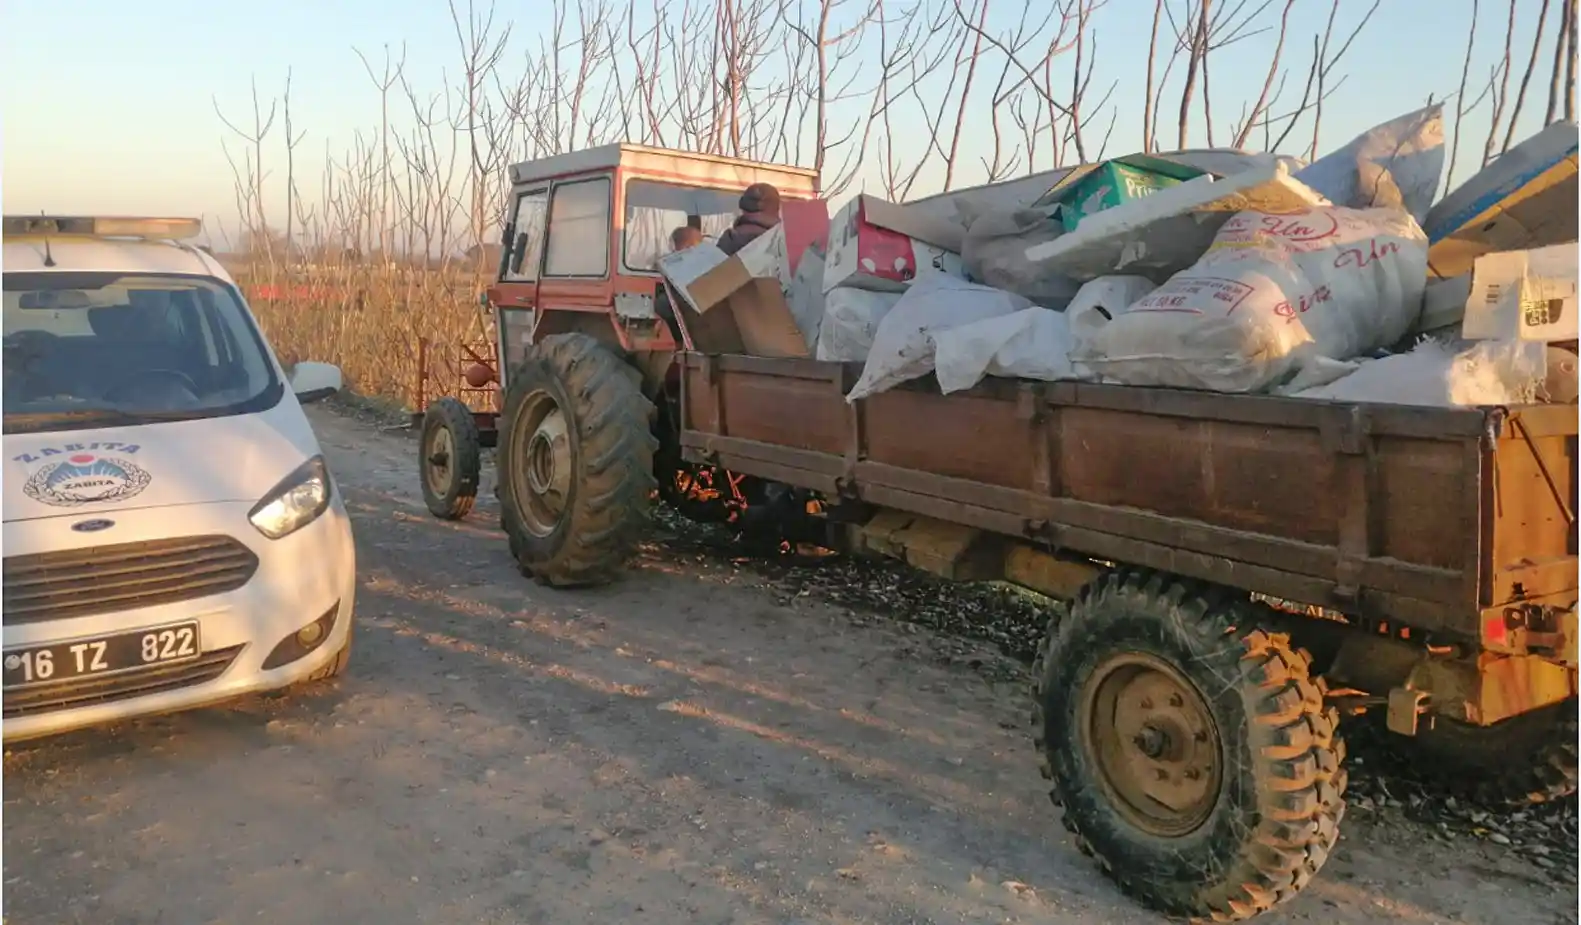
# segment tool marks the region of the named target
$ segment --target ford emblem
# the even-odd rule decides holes
[[[114,521],[106,519],[91,519],[78,522],[72,525],[71,529],[77,532],[82,532],[86,533],[102,531],[111,527],[114,525]]]

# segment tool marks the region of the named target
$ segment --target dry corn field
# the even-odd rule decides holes
[[[339,364],[349,388],[361,395],[412,407],[422,342],[425,338],[431,346],[427,352],[431,394],[455,394],[460,376],[458,349],[462,343],[480,345],[491,336],[477,298],[487,280],[471,271],[347,266],[272,273],[266,267],[241,269],[236,275],[267,337],[287,367],[303,359]]]

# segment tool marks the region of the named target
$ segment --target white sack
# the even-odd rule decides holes
[[[1073,357],[1100,375],[1125,384],[1247,392],[1281,384],[1321,358],[1348,360],[1394,343],[1406,333],[1420,313],[1426,273],[1426,238],[1410,215],[1398,210],[1319,207],[1291,214],[1241,212],[1223,225],[1207,252],[1193,267],[1176,274],[1076,347]]]
[[[957,207],[969,223],[962,249],[963,265],[972,280],[1016,294],[1046,308],[1064,308],[1076,292],[1079,283],[1028,260],[1026,254],[1029,247],[1056,239],[1064,233],[1063,225],[1051,215],[1052,209],[1021,209],[993,211],[973,216],[971,206],[963,203]]]
[[[1086,343],[1103,326],[1130,306],[1157,288],[1153,282],[1141,276],[1116,275],[1099,277],[1083,284],[1065,310],[1072,347]]]
[[[866,362],[881,321],[900,299],[901,293],[870,291],[845,287],[837,287],[826,292],[823,315],[820,323],[815,357],[819,360],[837,362]]]
[[[1336,205],[1357,208],[1392,207],[1407,210],[1419,224],[1423,222],[1436,197],[1445,161],[1444,129],[1441,104],[1433,104],[1376,126],[1355,138],[1344,147],[1319,159],[1294,176]]]
[[[1020,296],[965,281],[950,274],[934,271],[926,271],[915,278],[908,289],[880,323],[861,376],[847,397],[850,402],[888,389],[903,382],[925,375],[935,368],[935,336],[937,332],[1026,309],[1031,304]]]
[[[810,244],[802,256],[791,283],[788,307],[809,351],[815,355],[826,302],[823,286],[825,256],[823,248],[817,243]]]
[[[1428,337],[1407,353],[1362,362],[1355,371],[1327,385],[1294,393],[1293,397],[1318,400],[1438,407],[1527,404],[1536,400],[1547,376],[1544,345],[1505,341],[1484,341],[1471,344],[1453,345]]]
[[[1066,314],[1035,306],[1012,313],[933,332],[935,347],[935,373],[942,392],[946,394],[970,388],[987,376],[1053,381],[1078,377],[1069,359],[1070,339]]]

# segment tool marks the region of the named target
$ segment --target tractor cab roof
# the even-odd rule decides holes
[[[689,181],[712,187],[740,189],[757,182],[770,182],[787,198],[815,198],[819,192],[818,172],[814,169],[763,163],[742,159],[624,143],[614,143],[523,162],[510,166],[511,183],[518,186],[560,178],[618,169],[631,176],[644,176],[673,181]]]

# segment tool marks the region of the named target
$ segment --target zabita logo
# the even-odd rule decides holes
[[[58,507],[77,507],[86,505],[119,502],[140,494],[151,482],[150,474],[123,456],[74,449],[56,461],[47,463],[32,473],[23,486],[23,493],[38,502]],[[46,450],[39,454],[23,454],[35,460],[56,454]],[[136,445],[119,448],[124,452],[136,452]]]

